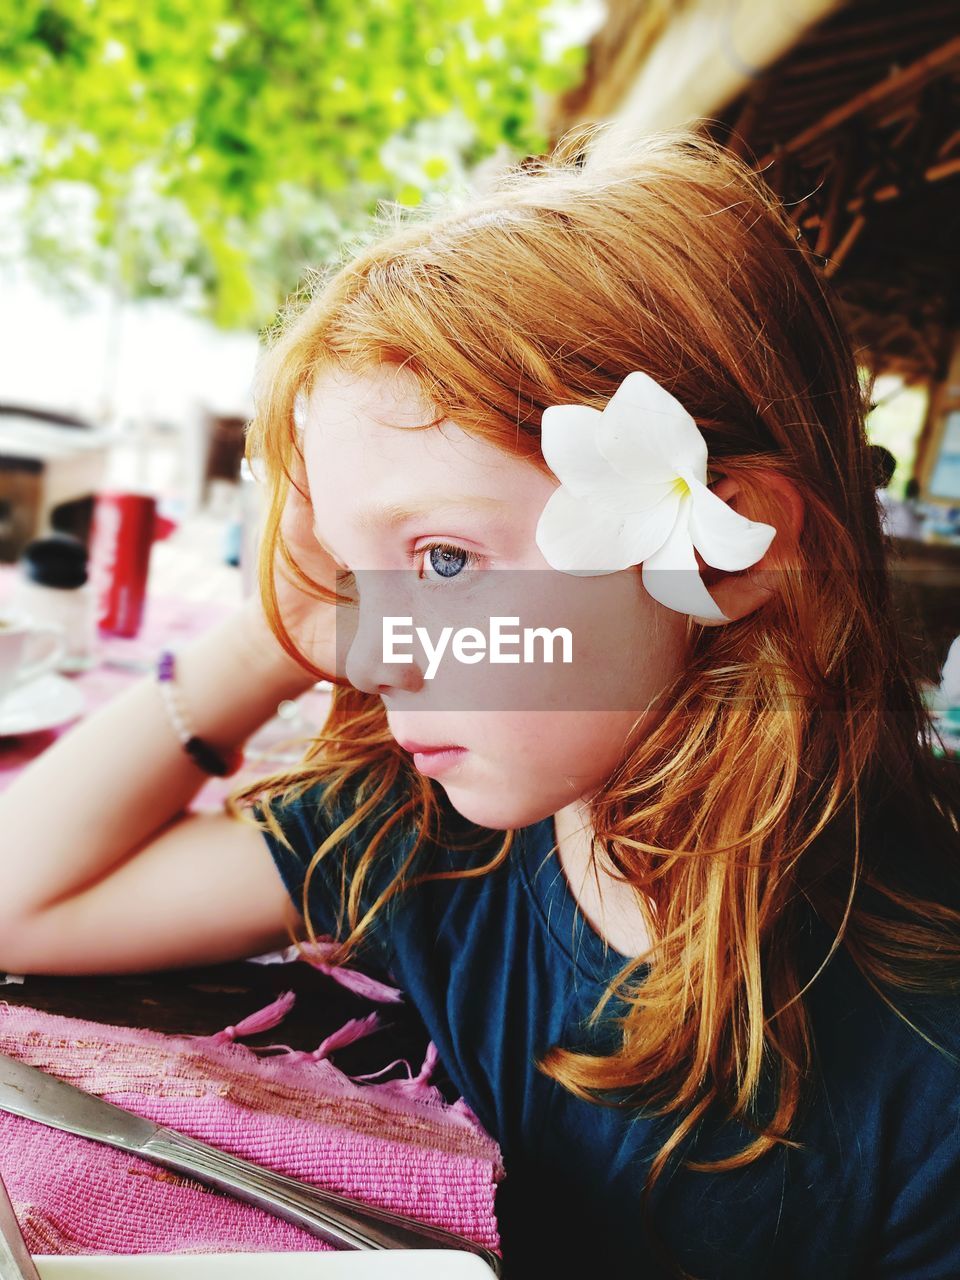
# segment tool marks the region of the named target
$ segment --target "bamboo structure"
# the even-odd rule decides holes
[[[584,82],[556,103],[549,126],[554,140],[576,123],[611,118],[627,134],[692,122],[726,143],[763,172],[840,295],[864,363],[876,371],[892,371],[936,389],[945,381],[960,331],[957,198],[960,188],[960,14],[956,0],[846,0],[808,0],[800,5],[777,0],[610,0],[608,22],[593,38]]]

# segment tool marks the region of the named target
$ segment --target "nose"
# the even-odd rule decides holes
[[[410,661],[400,661],[385,654],[384,633],[384,611],[382,601],[379,606],[374,599],[365,603],[362,598],[355,610],[356,629],[349,643],[345,663],[345,674],[350,683],[359,690],[380,696],[399,691],[416,692],[424,686],[424,662],[410,646],[401,651]]]

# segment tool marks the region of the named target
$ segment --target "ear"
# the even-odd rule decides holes
[[[710,488],[742,516],[773,525],[777,532],[767,552],[756,564],[738,572],[727,572],[707,566],[698,555],[702,579],[722,612],[732,621],[750,615],[776,592],[778,571],[799,561],[799,545],[804,519],[804,500],[792,481],[773,469],[750,472],[749,477],[725,476]]]

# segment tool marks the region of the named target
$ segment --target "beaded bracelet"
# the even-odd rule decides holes
[[[237,773],[244,760],[243,752],[234,748],[222,753],[191,731],[188,727],[175,682],[175,656],[172,651],[166,650],[159,655],[156,672],[160,690],[168,715],[185,751],[202,771],[215,776],[225,777]]]

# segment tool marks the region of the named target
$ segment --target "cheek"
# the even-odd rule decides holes
[[[546,818],[595,790],[609,775],[618,762],[635,718],[622,713],[580,712],[541,712],[533,713],[488,713],[483,720],[460,726],[466,731],[461,739],[473,751],[473,757],[460,774],[452,773],[441,779],[452,805],[468,820],[493,829],[522,828]]]
[[[638,720],[634,711],[587,711],[566,713],[561,717],[548,716],[553,723],[546,725],[537,771],[575,791],[578,796],[604,781],[620,760],[626,740]]]
[[[506,790],[519,789],[549,794],[565,804],[584,787],[598,785],[617,764],[628,736],[636,723],[636,715],[631,711],[547,711],[497,715],[474,738],[474,748],[495,770]]]
[[[643,587],[639,571],[629,571],[591,580],[580,596],[576,630],[576,687],[571,705],[580,710],[641,713],[679,673],[683,665],[687,628],[685,616],[654,603]]]

